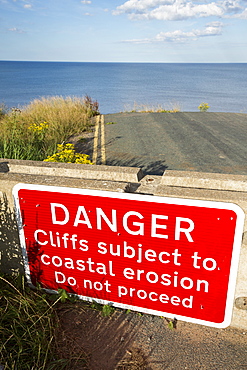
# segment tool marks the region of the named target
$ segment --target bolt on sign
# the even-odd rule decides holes
[[[81,189],[35,185],[17,184],[13,191],[16,207],[18,226],[28,282],[34,286],[38,283],[45,289],[53,292],[62,289],[83,299],[137,311],[220,328],[228,326],[231,320],[235,287],[243,228],[244,214],[239,206],[229,203],[163,197]]]

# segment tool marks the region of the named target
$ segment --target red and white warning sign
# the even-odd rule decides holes
[[[161,197],[102,191],[36,185],[18,184],[13,192],[15,198],[20,237],[28,281],[35,286],[39,282],[44,289],[55,291],[61,288],[84,299],[113,304],[115,306],[216,327],[225,327],[230,325],[243,228],[244,214],[239,206],[229,203]]]

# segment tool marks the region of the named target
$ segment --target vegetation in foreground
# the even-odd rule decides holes
[[[0,367],[6,370],[38,370],[45,369],[50,370],[71,369],[71,364],[75,363],[84,365],[86,360],[82,357],[65,359],[58,356],[56,340],[56,329],[58,325],[58,319],[55,308],[64,298],[64,294],[49,296],[40,290],[32,290],[24,285],[24,277],[6,277],[0,276]]]
[[[76,296],[70,296],[62,289],[58,289],[58,294],[52,295],[47,294],[38,287],[34,290],[27,286],[23,276],[0,276],[0,368],[6,370],[15,370],[19,369],[24,370],[69,370],[73,368],[87,369],[87,356],[82,349],[73,353],[61,351],[61,331],[59,331],[59,312],[65,310],[68,312],[71,308],[75,308],[75,303],[78,310],[88,308],[95,310],[100,311],[102,316],[109,316],[116,310],[110,305],[101,305],[95,302],[89,303],[78,300]]]
[[[78,348],[68,336],[67,338],[60,320],[64,313],[69,313],[74,311],[86,313],[88,309],[99,311],[102,317],[107,317],[112,315],[116,309],[110,304],[103,305],[96,302],[85,302],[72,295],[68,295],[64,289],[58,289],[58,294],[46,294],[38,285],[36,289],[32,289],[26,285],[23,276],[0,275],[0,369],[9,370],[57,370],[88,369],[88,362],[90,359],[90,354],[85,353],[82,347]],[[145,369],[144,362],[144,358],[132,354],[131,358],[123,358],[119,363],[117,369]],[[177,320],[173,320],[161,317],[168,323],[168,328],[172,329],[176,328]],[[144,314],[134,311],[132,313],[141,317]],[[128,314],[131,312],[129,308],[125,313]]]
[[[7,158],[29,160],[43,160],[56,152],[57,145],[68,141],[70,137],[88,130],[91,124],[91,118],[99,113],[99,108],[98,103],[94,101],[88,96],[81,98],[70,98],[54,97],[37,99],[32,102],[21,110],[19,109],[13,109],[9,112],[5,112],[4,108],[0,109],[0,129],[1,133],[0,142],[0,158]]]

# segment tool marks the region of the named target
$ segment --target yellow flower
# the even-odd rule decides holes
[[[58,144],[57,146],[57,150],[58,152],[44,160],[44,161],[49,162],[56,162],[75,163],[88,164],[92,164],[92,163],[89,159],[89,155],[85,154],[83,154],[75,153],[74,145],[69,143],[65,144]]]
[[[49,125],[46,123],[48,122],[44,122],[39,124],[34,123],[29,126],[28,129],[33,131],[34,132],[40,132],[46,129],[48,129]]]

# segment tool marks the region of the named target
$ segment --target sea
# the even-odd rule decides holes
[[[161,106],[165,109],[179,109],[185,112],[191,112],[198,111],[198,106],[203,102],[209,104],[211,112],[224,112],[247,113],[247,63],[129,63],[62,62],[61,62],[0,61],[0,106],[4,104],[8,108],[16,107],[21,108],[29,104],[32,100],[43,97],[60,96],[82,97],[86,95],[98,101],[101,114],[115,113],[129,111],[143,107],[155,108]]]

